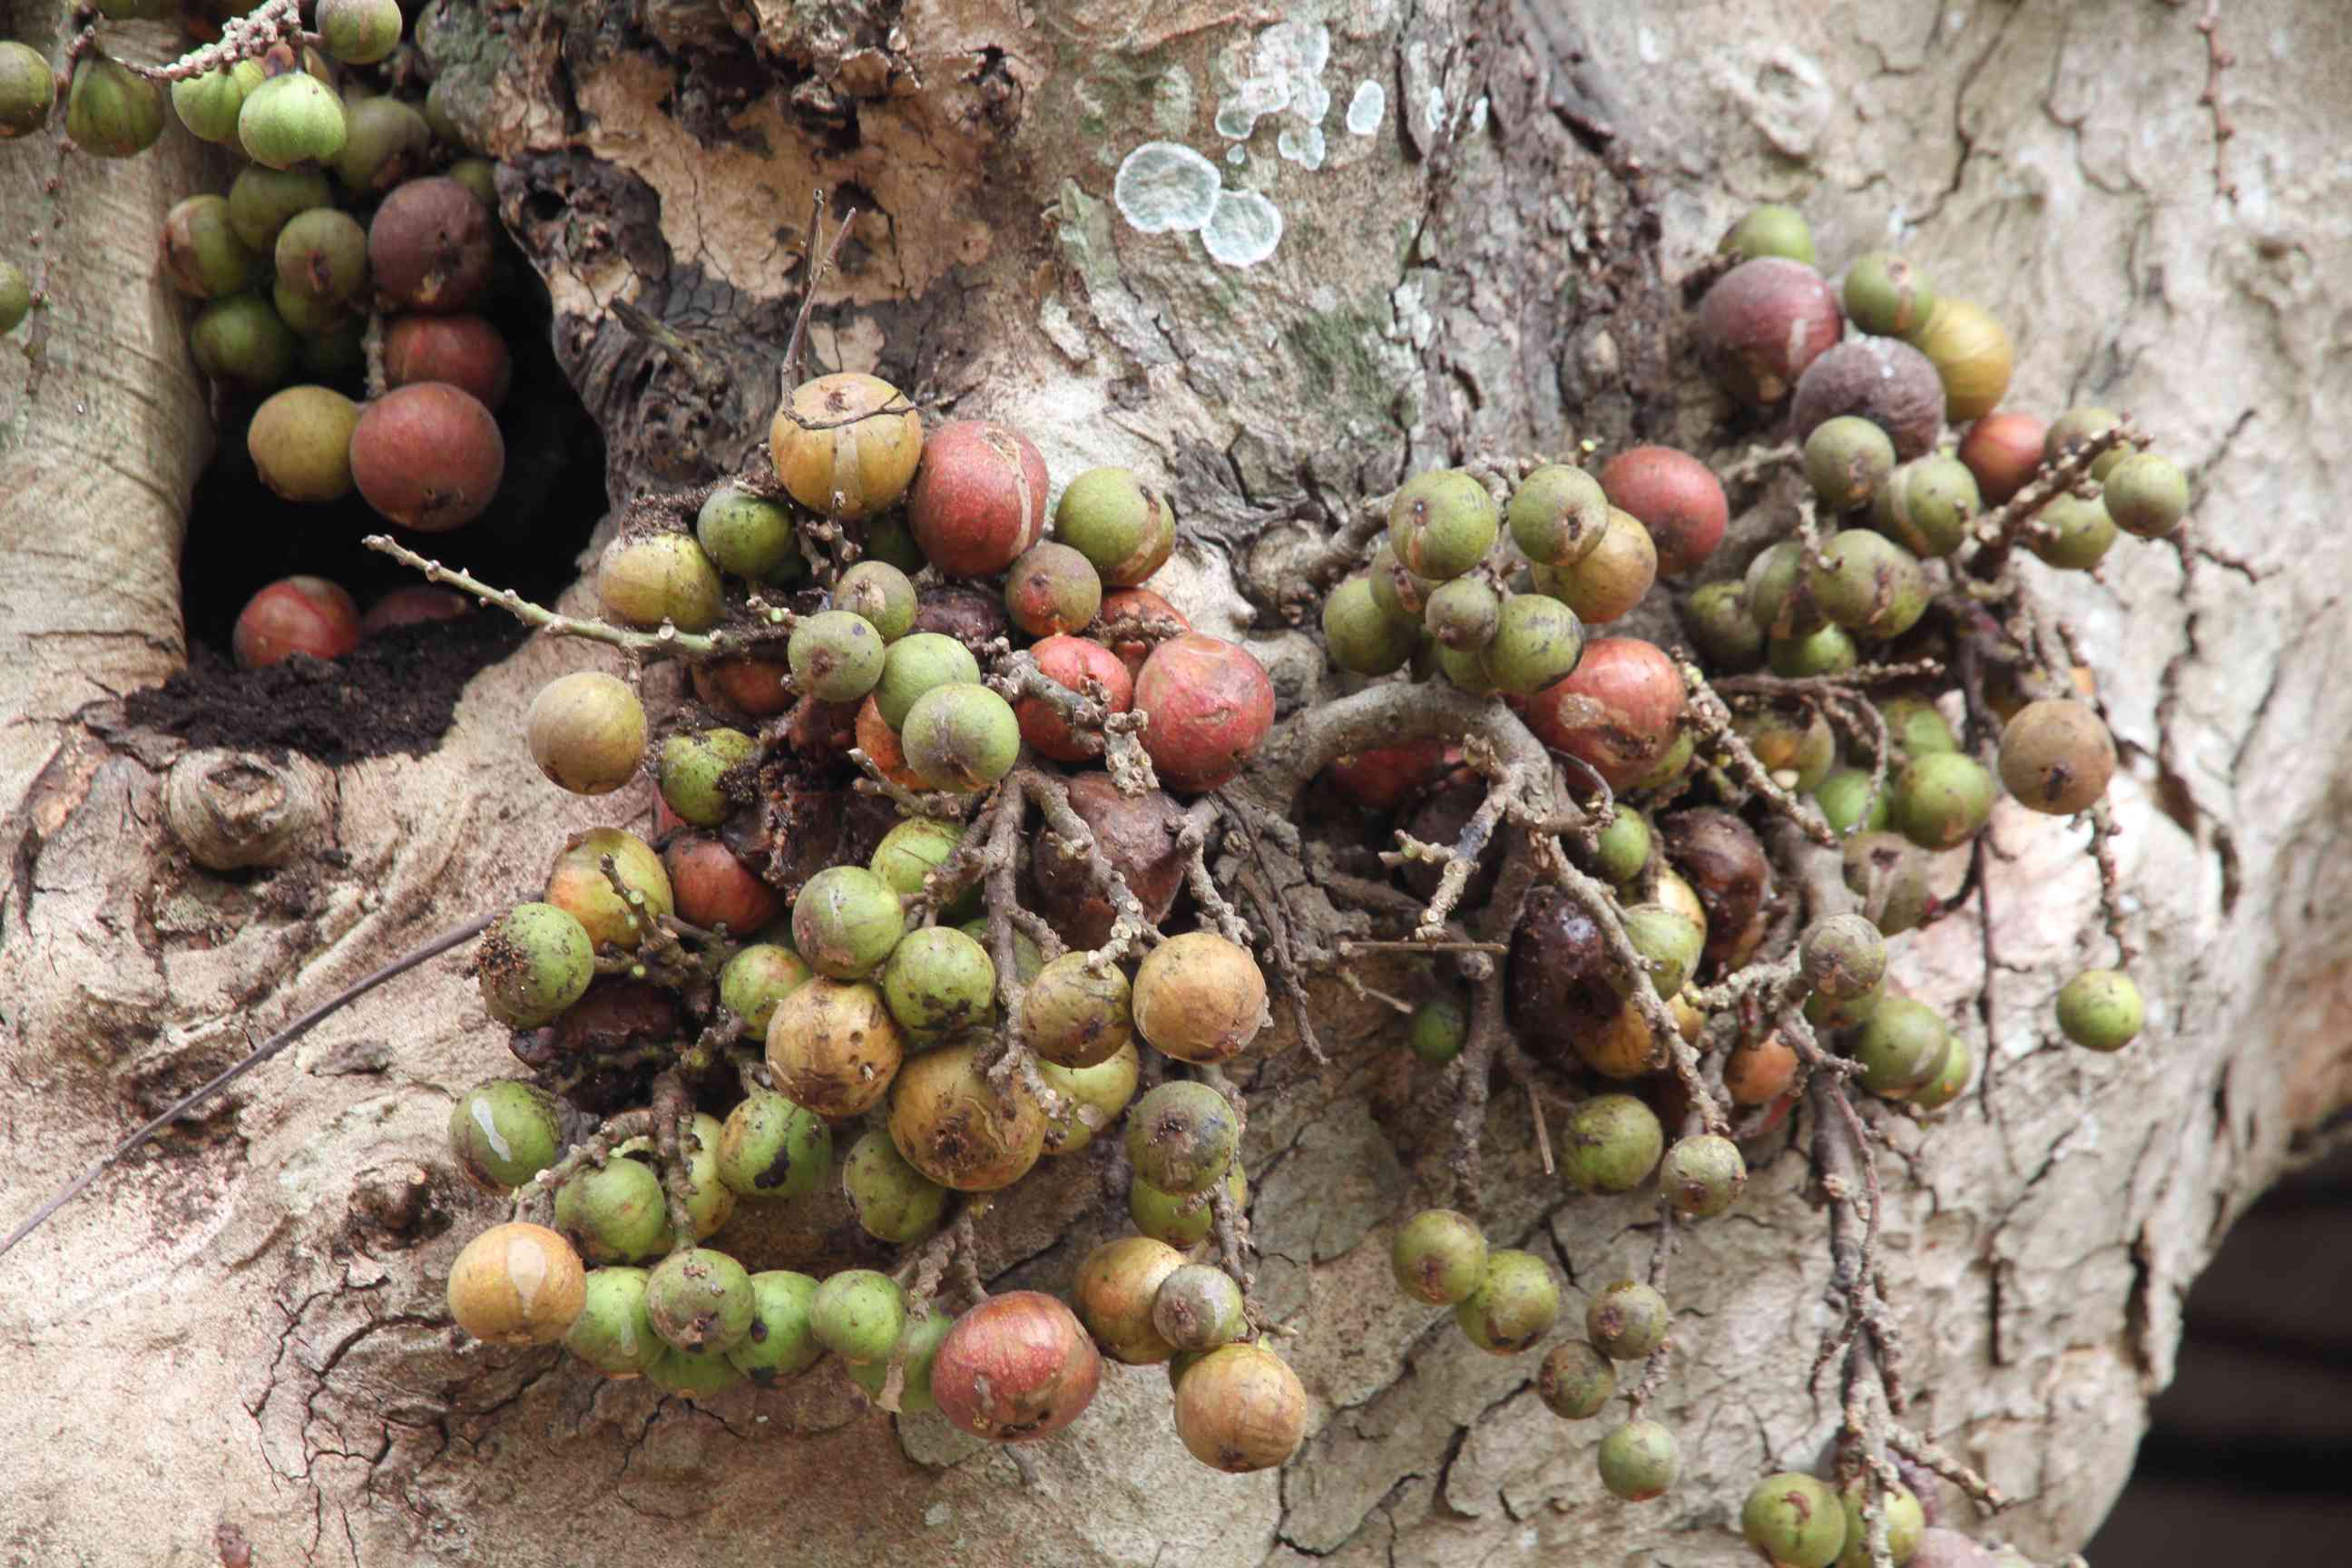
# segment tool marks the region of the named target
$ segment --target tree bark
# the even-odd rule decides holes
[[[2181,1296],[2231,1219],[2352,1104],[2340,792],[2348,554],[2336,545],[2348,175],[2309,106],[2340,97],[2352,42],[2284,0],[2230,7],[2216,107],[2199,7],[2142,0],[1677,5],[1367,1],[1270,43],[1273,10],[959,0],[679,0],[478,7],[435,0],[415,34],[472,133],[499,160],[503,214],[554,294],[556,349],[606,436],[613,497],[716,479],[763,440],[808,263],[812,193],[863,215],[814,316],[813,361],[886,374],[938,411],[1003,418],[1033,433],[1057,477],[1117,461],[1165,479],[1186,524],[1164,591],[1206,629],[1252,636],[1290,709],[1317,687],[1320,657],[1243,585],[1324,531],[1297,517],[1470,452],[1552,453],[1643,436],[1738,457],[1691,358],[1678,279],[1748,205],[1790,199],[1811,217],[1825,264],[1893,242],[2001,317],[2019,344],[2014,405],[2126,407],[2196,479],[2189,547],[2118,550],[2097,580],[2040,574],[2043,601],[2077,631],[2128,762],[2112,791],[2150,1027],[2115,1059],[2056,1046],[2049,998],[2096,946],[2096,874],[2066,825],[2002,809],[1987,884],[1999,964],[1973,915],[1896,943],[1898,976],[1961,1023],[1991,1071],[1889,1183],[1882,1255],[1907,1345],[1916,1424],[2019,1501],[1980,1531],[2048,1558],[2086,1540],[2127,1475],[2148,1397],[2169,1379]],[[1804,1386],[1832,1260],[1801,1146],[1763,1158],[1736,1215],[1690,1229],[1673,1275],[1682,1353],[1654,1413],[1681,1434],[1684,1476],[1662,1502],[1616,1505],[1592,1473],[1602,1423],[1559,1424],[1532,1394],[1533,1358],[1489,1359],[1387,1284],[1387,1242],[1431,1109],[1371,1010],[1332,990],[1318,1020],[1332,1065],[1265,1052],[1247,1147],[1262,1289],[1315,1403],[1313,1436],[1281,1475],[1220,1477],[1175,1443],[1160,1370],[1114,1368],[1086,1419],[1016,1464],[928,1420],[878,1415],[835,1369],[698,1406],[562,1359],[458,1342],[441,1301],[457,1248],[500,1211],[448,1170],[443,1128],[453,1092],[510,1064],[454,955],[363,999],[0,1261],[0,1447],[16,1457],[0,1524],[26,1561],[125,1563],[286,1561],[736,1563],[755,1549],[820,1565],[1744,1563],[1735,1510],[1758,1473],[1815,1461],[1837,1417]],[[336,769],[329,838],[289,870],[219,877],[189,864],[161,823],[170,742],[124,726],[112,699],[179,667],[178,539],[210,431],[152,238],[172,199],[218,181],[181,132],[123,164],[0,145],[0,235],[41,234],[51,303],[0,379],[0,708],[2,1220],[316,1000],[455,922],[530,896],[567,834],[649,810],[643,790],[587,803],[546,787],[520,743],[522,706],[551,673],[613,662],[608,649],[538,641],[475,680],[440,751]],[[1499,1095],[1488,1116],[1484,1214],[1491,1234],[1556,1256],[1580,1293],[1637,1271],[1649,1247],[1650,1200],[1580,1198],[1539,1173],[1520,1100]],[[991,1281],[1058,1289],[1085,1248],[1126,1226],[1107,1163],[1078,1157],[1024,1181],[982,1226]],[[1182,142],[1283,216],[1270,257],[1227,266],[1192,232],[1145,232],[1113,195],[1121,161],[1146,142]],[[1320,162],[1297,113],[1270,114],[1229,161],[1219,101],[1324,38]],[[821,1254],[824,1215],[738,1243],[754,1268]],[[62,42],[62,6],[17,5],[15,35]],[[1348,125],[1363,83],[1385,106],[1364,134]]]

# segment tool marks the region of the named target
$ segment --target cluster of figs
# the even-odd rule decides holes
[[[509,389],[513,362],[502,332],[486,315],[502,260],[493,165],[470,154],[436,94],[415,101],[388,89],[405,26],[398,0],[318,0],[311,34],[169,79],[94,50],[76,60],[66,93],[66,130],[77,148],[100,156],[129,157],[151,147],[172,123],[240,157],[228,188],[184,198],[166,215],[156,252],[159,276],[194,306],[187,340],[194,364],[245,420],[247,451],[262,482],[289,502],[324,505],[356,492],[389,523],[418,532],[447,532],[476,520],[498,495],[507,458],[498,416]],[[256,668],[299,654],[332,660],[387,627],[457,616],[466,605],[446,590],[421,585],[394,590],[362,613],[341,584],[300,574],[266,585],[240,612],[231,640],[239,665]],[[25,136],[47,122],[58,90],[48,62],[25,44],[0,41],[0,135]],[[0,260],[0,331],[14,326],[31,300],[23,273]],[[107,20],[173,18],[180,7],[123,1],[99,6]],[[369,395],[366,331],[377,320],[383,386]]]
[[[1245,1202],[1241,1110],[1210,1082],[1169,1073],[1225,1062],[1250,1044],[1266,1017],[1266,982],[1250,951],[1210,928],[1159,934],[1131,961],[1085,858],[1033,846],[1023,889],[1045,916],[1013,927],[956,868],[968,828],[953,816],[898,809],[862,858],[817,865],[758,836],[761,811],[856,758],[917,800],[976,796],[1041,757],[1122,868],[1147,919],[1165,922],[1180,894],[1176,795],[1216,788],[1244,767],[1273,721],[1271,681],[1246,648],[1200,633],[1145,584],[1174,549],[1177,521],[1166,498],[1124,468],[1076,475],[1051,508],[1045,460],[1019,430],[973,420],[930,428],[894,386],[847,373],[797,387],[772,429],[772,488],[719,487],[686,527],[625,530],[600,557],[595,585],[608,621],[697,634],[789,624],[788,637],[695,665],[696,703],[658,738],[629,683],[592,670],[557,677],[531,702],[525,739],[544,774],[572,793],[604,795],[649,773],[662,805],[661,847],[617,828],[585,833],[558,855],[542,899],[513,909],[487,933],[475,962],[487,1010],[518,1033],[517,1056],[559,1073],[588,1053],[667,1035],[676,1061],[700,1030],[739,1052],[679,1142],[692,1236],[677,1235],[656,1138],[636,1138],[554,1173],[551,1226],[513,1222],[475,1238],[450,1276],[449,1306],[464,1328],[498,1343],[562,1342],[599,1371],[698,1396],[805,1371],[828,1355],[892,1410],[929,1411],[991,1440],[1035,1440],[1075,1420],[1097,1390],[1102,1358],[1172,1366],[1177,1431],[1202,1462],[1236,1471],[1280,1463],[1304,1434],[1307,1395],[1286,1363],[1259,1342],[1234,1279],[1199,1258],[1219,1204]],[[905,1247],[938,1234],[955,1195],[1001,1191],[1044,1160],[1080,1152],[1123,1120],[1135,1231],[1086,1258],[1069,1297],[1003,1291],[953,1317],[911,1290],[904,1271],[748,1269],[723,1248],[737,1206],[794,1200],[836,1181],[866,1237]],[[484,1184],[511,1192],[557,1166],[574,1144],[574,1110],[537,1082],[508,1079],[468,1092],[450,1121],[459,1164]],[[1038,672],[1106,716],[1145,709],[1139,743],[1164,788],[1124,796],[1100,767],[1107,737],[1059,704],[989,683],[1015,644]],[[855,534],[860,557],[819,591],[802,542],[819,518]],[[683,974],[644,955],[668,927],[693,932],[703,960]],[[1009,1043],[1027,1052],[1036,1078],[989,1070]]]
[[[611,542],[595,574],[604,616],[624,626],[744,637],[693,667],[694,703],[656,735],[631,685],[594,671],[559,677],[531,704],[528,745],[551,781],[594,795],[650,773],[662,801],[661,847],[614,828],[582,836],[559,855],[543,899],[509,912],[477,957],[485,1004],[543,1078],[592,1057],[610,1098],[616,1038],[643,1059],[689,1060],[694,1036],[751,1042],[758,1068],[707,1093],[673,1153],[651,1134],[581,1156],[574,1111],[538,1082],[490,1082],[461,1100],[450,1129],[461,1164],[487,1185],[553,1194],[552,1226],[513,1222],[475,1238],[450,1277],[452,1313],[486,1341],[565,1344],[596,1369],[699,1396],[836,1360],[884,1405],[1009,1442],[1056,1432],[1087,1407],[1110,1359],[1169,1366],[1179,1436],[1202,1461],[1234,1472],[1281,1464],[1306,1432],[1309,1398],[1211,1251],[1216,1215],[1246,1203],[1238,1111],[1212,1073],[1257,1036],[1267,990],[1253,954],[1205,923],[1126,952],[1094,874],[1037,844],[1021,886],[1045,914],[1018,921],[980,900],[963,826],[905,796],[976,796],[1023,766],[1049,768],[1160,922],[1184,891],[1171,853],[1186,795],[1231,782],[1272,726],[1272,684],[1245,647],[1200,634],[1145,584],[1175,545],[1169,499],[1127,469],[1092,469],[1052,497],[1043,458],[1018,430],[975,420],[934,428],[887,382],[840,374],[795,388],[771,429],[772,486],[722,485],[685,528],[636,521]],[[1895,257],[1857,260],[1839,296],[1769,213],[1745,223],[1699,316],[1711,363],[1733,395],[1790,410],[1823,537],[1773,543],[1740,573],[1707,581],[1730,510],[1721,483],[1697,458],[1657,445],[1496,479],[1438,469],[1402,485],[1370,567],[1328,595],[1322,629],[1342,681],[1433,680],[1509,704],[1549,748],[1587,766],[1618,798],[1607,829],[1570,853],[1618,892],[1623,928],[1686,1041],[1706,1038],[1697,988],[1748,963],[1764,937],[1773,872],[1758,833],[1697,750],[1684,670],[1656,642],[1588,632],[1633,616],[1662,577],[1683,579],[1674,609],[1708,675],[1833,676],[1934,645],[1930,560],[1989,547],[1975,524],[2117,416],[2077,408],[2047,426],[1986,399],[1977,319]],[[2053,816],[2092,809],[2114,773],[2114,742],[2082,693],[1993,692],[2003,727],[1990,761],[1961,744],[1952,693],[1921,681],[1877,700],[1885,757],[1801,700],[1741,701],[1735,726],[1779,788],[1806,798],[1838,836],[1866,912],[1818,922],[1801,952],[1807,1010],[1872,1094],[1931,1112],[1960,1095],[1974,1067],[1967,1042],[1886,979],[1885,939],[1935,916],[1934,858],[1969,844],[2001,793]],[[1563,1163],[1588,1192],[1660,1191],[1686,1217],[1722,1214],[1746,1180],[1738,1143],[1712,1132],[1666,1138],[1690,1110],[1591,919],[1569,899],[1537,896],[1509,945],[1510,1016],[1538,1056],[1615,1083],[1571,1112]],[[1087,1255],[1065,1294],[1007,1290],[952,1317],[909,1287],[910,1269],[751,1270],[713,1241],[737,1209],[839,1185],[868,1237],[909,1247],[938,1234],[955,1194],[997,1191],[1124,1120],[1134,1232]],[[1488,1242],[1468,1215],[1426,1209],[1398,1229],[1397,1282],[1496,1355],[1544,1346],[1563,1310],[1548,1262]],[[2053,567],[2089,570],[2118,531],[2161,537],[2186,511],[2187,485],[2168,460],[2119,443],[2018,537]],[[1455,747],[1435,740],[1370,749],[1335,763],[1323,784],[1375,822],[1449,842],[1485,788]],[[1626,1279],[1590,1300],[1582,1339],[1551,1344],[1537,1383],[1553,1411],[1580,1420],[1621,1396],[1615,1368],[1667,1348],[1673,1311],[1654,1287]],[[856,860],[787,854],[772,839],[775,799],[846,758],[895,786],[907,807]],[[1743,1528],[1775,1563],[1857,1562],[1859,1489],[1784,1474],[1759,1485]],[[1161,785],[1140,808],[1104,772],[1105,727],[1003,677],[1013,648],[1098,716],[1129,712]],[[2112,1051],[2139,1032],[2140,1000],[2126,975],[2097,969],[2061,991],[2056,1020],[2077,1044]],[[1680,1467],[1673,1434],[1637,1412],[1600,1444],[1601,1480],[1628,1501],[1665,1493]],[[1796,1050],[1769,1033],[1738,1040],[1720,1075],[1734,1104],[1787,1113],[1801,1070]],[[1467,1007],[1440,985],[1413,1010],[1411,1047],[1433,1064],[1461,1054]],[[1886,1503],[1898,1563],[1933,1538],[1905,1492]],[[1743,314],[1789,299],[1835,325],[1747,331]],[[816,524],[853,538],[859,558],[820,588]],[[602,1004],[618,986],[673,993],[625,1027]],[[690,931],[705,962],[635,961]],[[1008,1040],[1030,1054],[1037,1076],[1002,1072]],[[1397,874],[1426,895],[1435,870],[1408,861]]]

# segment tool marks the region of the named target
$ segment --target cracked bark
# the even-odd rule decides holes
[[[1828,260],[1885,243],[1890,212],[1950,290],[1992,307],[2021,346],[2014,402],[2053,412],[2070,397],[2123,406],[2197,468],[2196,536],[2245,563],[2158,550],[2119,552],[2099,583],[2046,578],[2099,670],[2131,776],[2117,784],[2127,882],[2156,1023],[2113,1062],[2043,1047],[2047,1000],[2094,922],[2091,870],[2062,826],[2004,813],[1988,889],[2005,964],[1990,1020],[1966,1010],[1979,957],[1974,917],[1899,942],[1898,975],[1948,1007],[2000,1072],[1927,1139],[1924,1186],[1890,1173],[1884,1243],[1927,1433],[2024,1500],[1997,1531],[2042,1555],[2088,1534],[2130,1460],[2147,1396],[2169,1377],[2180,1295],[2231,1218],[2342,1113],[2351,1079],[2344,734],[2351,557],[2332,546],[2338,465],[2326,435],[2352,376],[2320,327],[2342,313],[2351,176],[2305,112],[2352,68],[2352,42],[2308,30],[2231,76],[2241,208],[2210,195],[2204,42],[2175,7],[1706,3],[1669,15],[1592,3],[1363,5],[1335,24],[1327,82],[1340,108],[1359,80],[1385,87],[1388,116],[1369,139],[1326,121],[1332,156],[1319,172],[1278,160],[1262,127],[1243,166],[1289,231],[1273,259],[1245,272],[1127,226],[1108,199],[1117,160],[1139,141],[1171,135],[1212,153],[1216,59],[1249,29],[1212,5],[1160,16],[1138,37],[1113,5],[914,0],[890,10],[904,44],[854,3],[426,9],[425,48],[504,160],[503,212],[550,279],[560,353],[606,433],[615,494],[716,477],[763,433],[789,332],[812,188],[857,185],[861,228],[811,335],[823,365],[876,369],[955,413],[1024,425],[1063,476],[1120,461],[1159,476],[1178,496],[1190,541],[1159,586],[1207,630],[1249,625],[1234,555],[1312,551],[1314,502],[1337,508],[1403,472],[1483,448],[1556,450],[1637,434],[1702,444],[1720,413],[1685,374],[1678,274],[1759,198],[1803,204]],[[1828,1262],[1800,1160],[1762,1156],[1739,1216],[1692,1228],[1676,1269],[1679,1359],[1656,1411],[1682,1432],[1685,1474],[1668,1501],[1605,1504],[1591,1470],[1601,1424],[1566,1427],[1514,1396],[1532,1363],[1486,1359],[1387,1287],[1383,1226],[1407,1192],[1429,1087],[1389,1047],[1385,1010],[1333,986],[1318,998],[1325,1069],[1294,1050],[1250,1068],[1254,1226],[1267,1306],[1300,1329],[1287,1347],[1318,1402],[1318,1432],[1282,1478],[1239,1481],[1193,1467],[1174,1443],[1157,1371],[1113,1372],[1097,1408],[1036,1458],[1037,1482],[923,1421],[894,1426],[831,1371],[703,1410],[551,1357],[458,1347],[438,1322],[456,1248],[497,1206],[452,1180],[440,1137],[450,1089],[506,1069],[454,958],[320,1029],[0,1265],[0,1446],[44,1457],[0,1502],[0,1526],[43,1560],[212,1562],[232,1524],[268,1559],[602,1563],[637,1560],[649,1518],[680,1564],[740,1562],[745,1541],[793,1539],[803,1562],[1412,1564],[1629,1557],[1663,1549],[1680,1565],[1744,1561],[1729,1530],[1737,1499],[1761,1466],[1811,1464],[1830,1431],[1801,1384]],[[205,454],[203,408],[148,237],[172,198],[214,183],[175,132],[158,156],[71,166],[54,209],[45,147],[0,149],[0,235],[63,216],[41,396],[0,374],[0,456],[25,477],[0,504],[0,1215],[26,1210],[66,1167],[258,1034],[444,926],[526,895],[566,834],[645,809],[554,796],[514,742],[530,693],[552,672],[610,661],[581,645],[530,647],[482,676],[439,753],[341,769],[336,825],[348,866],[314,868],[309,902],[191,871],[163,839],[156,805],[169,746],[111,724],[105,704],[176,668],[179,520]],[[1487,1134],[1486,1215],[1591,1288],[1639,1272],[1647,1199],[1570,1199],[1543,1183],[1517,1096],[1497,1096]],[[993,1279],[1052,1288],[1075,1258],[1122,1226],[1115,1143],[1026,1183],[992,1214],[984,1264]],[[1310,647],[1267,627],[1257,642],[1287,709],[1318,678]],[[370,1193],[421,1170],[420,1222],[387,1228]],[[2249,57],[2288,0],[2231,7]],[[629,330],[624,302],[690,346],[674,354]],[[803,1258],[806,1238],[757,1234],[747,1258]],[[56,4],[18,4],[19,36],[63,26]],[[120,1461],[128,1423],[151,1462],[135,1489]]]

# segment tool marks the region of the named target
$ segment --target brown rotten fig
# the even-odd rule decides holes
[[[495,257],[490,214],[464,184],[445,176],[409,181],[392,191],[378,208],[368,231],[368,267],[377,289],[408,310],[439,313],[468,310],[487,290]]]
[[[1780,402],[1809,365],[1842,338],[1844,322],[1835,292],[1812,267],[1780,257],[1764,257],[1744,262],[1720,278],[1708,290],[1699,308],[1698,330],[1716,379],[1738,400],[1759,407]]]
[[[1184,809],[1164,791],[1149,791],[1134,797],[1122,794],[1107,773],[1081,773],[1068,781],[1068,803],[1094,834],[1094,851],[1121,873],[1149,919],[1156,922],[1166,917],[1182,888],[1187,860],[1176,846],[1176,833],[1184,826]],[[1049,834],[1039,836],[1032,849],[1032,868],[1038,889],[1038,907],[1067,942],[1088,950],[1105,943],[1118,911],[1093,879],[1092,857]]]
[[[1945,388],[1935,365],[1920,351],[1896,339],[1860,338],[1840,344],[1819,356],[1800,377],[1790,414],[1790,435],[1801,446],[1826,419],[1854,415],[1876,423],[1892,439],[1898,459],[1919,458],[1932,447],[1944,421]]]
[[[1718,966],[1732,963],[1737,948],[1773,894],[1773,879],[1769,859],[1757,834],[1739,817],[1715,808],[1696,808],[1668,816],[1660,825],[1669,858],[1683,870],[1706,914],[1706,961]]]
[[[350,452],[352,475],[361,494],[375,510],[394,523],[424,532],[447,532],[475,520],[491,503],[503,477],[506,449],[496,420],[479,401],[453,384],[423,383],[394,390],[366,405],[354,427]]]
[[[908,526],[926,556],[941,572],[951,576],[987,576],[1003,571],[1042,538],[1047,520],[1048,473],[1043,457],[1024,435],[1007,426],[983,421],[960,421],[942,426],[927,442],[908,500]]]
[[[941,1414],[957,1428],[993,1442],[1032,1442],[1055,1435],[1077,1418],[1095,1396],[1102,1373],[1102,1359],[1076,1317],[1059,1300],[1038,1291],[1018,1290],[992,1295],[958,1319],[940,1346],[932,1363],[931,1391]]]

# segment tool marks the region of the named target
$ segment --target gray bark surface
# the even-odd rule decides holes
[[[2327,7],[2260,0],[2221,16],[2232,205],[2218,194],[2200,7],[2143,0],[1516,5],[1364,0],[1295,8],[1328,29],[1322,166],[1282,157],[1275,114],[1231,163],[1212,121],[1276,15],[1202,4],[671,0],[623,6],[427,6],[418,37],[501,170],[505,213],[555,296],[557,349],[607,435],[613,493],[714,478],[766,436],[816,186],[868,210],[816,317],[813,356],[1029,429],[1059,479],[1111,461],[1165,477],[1188,526],[1167,592],[1208,630],[1245,626],[1233,559],[1290,537],[1265,518],[1309,497],[1351,498],[1460,451],[1708,438],[1723,411],[1692,372],[1676,278],[1754,201],[1802,205],[1827,265],[1894,242],[2002,318],[2019,345],[2014,405],[2126,407],[2195,477],[2195,549],[2118,548],[2097,582],[2041,574],[2047,602],[2078,630],[2128,763],[2113,789],[2150,1027],[2116,1059],[2055,1045],[2048,1000],[2095,948],[2096,876],[2064,823],[1999,812],[1991,1087],[1935,1127],[1914,1173],[1889,1161],[1886,1256],[1922,1427],[2019,1500],[1983,1531],[2047,1559],[2086,1540],[2128,1473],[2148,1397],[2169,1379],[2181,1296],[2231,1221],[2352,1101],[2343,772],[2352,555],[2339,546],[2352,184],[2334,124],[2352,47]],[[453,954],[364,999],[0,1260],[0,1538],[10,1563],[219,1563],[230,1531],[263,1563],[624,1564],[1159,1565],[1741,1563],[1737,1502],[1764,1468],[1812,1464],[1836,1418],[1806,1390],[1830,1257],[1800,1152],[1763,1158],[1738,1212],[1693,1231],[1673,1273],[1683,1353],[1656,1413],[1682,1436],[1684,1477],[1659,1503],[1618,1505],[1592,1473],[1602,1423],[1559,1424],[1533,1397],[1534,1358],[1490,1359],[1389,1285],[1385,1242],[1432,1110],[1369,1012],[1333,994],[1318,1021],[1334,1066],[1282,1054],[1260,1068],[1249,1155],[1261,1284],[1314,1401],[1313,1436],[1280,1475],[1217,1476],[1175,1442],[1161,1370],[1113,1368],[1087,1418],[1016,1466],[939,1425],[875,1414],[837,1369],[697,1406],[561,1359],[461,1343],[441,1302],[449,1262],[499,1208],[456,1180],[443,1142],[451,1094],[512,1064]],[[329,849],[268,878],[207,874],[173,847],[159,811],[172,746],[110,721],[111,697],[177,668],[179,535],[211,435],[151,237],[172,199],[213,181],[175,129],[159,157],[56,166],[47,143],[0,145],[0,235],[56,235],[40,371],[0,360],[0,1220],[315,1001],[457,921],[526,897],[568,833],[648,810],[641,791],[583,803],[543,784],[520,742],[523,705],[552,673],[617,663],[588,644],[537,642],[474,681],[439,752],[336,769]],[[1496,1096],[1486,1161],[1489,1230],[1557,1256],[1581,1297],[1647,1258],[1650,1200],[1579,1198],[1538,1172],[1519,1098]],[[1142,233],[1112,199],[1119,161],[1150,140],[1185,142],[1283,213],[1281,243],[1255,267],[1221,265],[1192,233]],[[1101,1164],[1080,1157],[1031,1177],[982,1226],[990,1278],[1050,1289],[1125,1219]],[[1983,933],[1965,916],[1897,943],[1899,976],[1985,1044]],[[807,1258],[824,1215],[739,1241],[751,1268]],[[1297,637],[1259,645],[1291,699],[1314,677]],[[1387,101],[1371,135],[1342,124],[1360,81]],[[667,352],[623,323],[624,302],[689,346]],[[17,36],[61,25],[56,6],[16,6]]]

